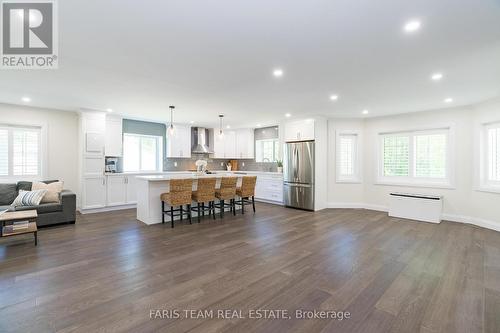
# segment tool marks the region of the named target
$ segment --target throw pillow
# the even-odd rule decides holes
[[[21,206],[35,206],[39,205],[44,195],[46,194],[47,190],[43,189],[44,190],[26,191],[20,190],[18,195],[16,199],[14,201],[12,205],[16,207]]]
[[[64,182],[60,181],[56,181],[58,182],[53,182],[48,184],[43,182],[33,182],[32,186],[32,190],[43,190],[43,189],[47,190],[47,192],[43,198],[42,197],[41,203],[59,203],[60,201],[60,194],[63,189]]]

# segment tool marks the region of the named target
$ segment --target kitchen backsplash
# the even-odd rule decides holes
[[[168,158],[164,160],[163,167],[163,171],[179,171],[196,170],[195,162],[199,159],[207,160],[207,170],[226,170],[226,164],[230,159],[215,159],[207,158],[207,156],[202,154],[198,155],[194,153],[191,158]],[[249,171],[256,171],[275,172],[277,171],[277,167],[276,163],[265,163],[257,162],[253,159],[243,159],[238,161],[238,170]],[[123,167],[123,158],[117,158],[117,171],[122,173]],[[178,166],[174,166],[176,162]]]
[[[196,168],[195,164],[196,160],[201,159],[206,160],[208,164],[207,165],[208,170],[226,170],[226,164],[230,159],[215,159],[207,158],[207,156],[202,154],[201,155],[193,154],[191,158],[169,158],[164,160],[164,171],[176,171],[195,170]],[[252,159],[243,159],[238,161],[238,170],[255,171],[267,171],[276,172],[277,168],[276,163],[259,163]],[[177,166],[174,164],[177,163]]]

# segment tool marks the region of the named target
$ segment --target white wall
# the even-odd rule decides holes
[[[0,104],[0,123],[9,124],[42,125],[45,129],[47,139],[44,178],[51,179],[59,179],[65,181],[65,188],[77,192],[78,188],[78,117],[77,113],[71,112],[28,107],[24,106],[17,106],[5,104]]]
[[[384,210],[388,205],[389,193],[393,191],[444,195],[444,218],[456,221],[478,224],[500,230],[500,194],[477,191],[477,169],[479,158],[479,136],[481,124],[494,121],[500,121],[500,98],[471,107],[457,108],[367,119],[363,121],[329,120],[329,197],[330,207],[350,207],[349,203],[355,206],[361,201],[363,207]],[[410,130],[439,127],[443,125],[450,125],[455,132],[453,146],[453,164],[455,172],[452,189],[443,189],[397,186],[377,185],[377,167],[378,133],[401,130]],[[363,184],[336,184],[335,179],[335,138],[334,134],[336,129],[355,130],[361,128],[363,132]]]

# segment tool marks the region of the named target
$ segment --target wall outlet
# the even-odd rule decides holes
[[[174,167],[177,167],[178,165],[178,163],[176,162],[174,162]]]
[[[245,165],[244,161],[243,163],[242,161],[242,167],[246,166]]]
[[[221,162],[221,167],[225,166],[224,165],[224,162]]]

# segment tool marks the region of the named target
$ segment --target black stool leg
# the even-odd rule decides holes
[[[162,224],[166,223],[165,222],[165,215],[164,217],[165,213],[165,204],[162,200]]]
[[[252,197],[252,202],[253,210],[254,214],[256,211],[255,204],[255,200],[253,195]]]
[[[245,202],[243,201],[245,200],[242,196],[241,200],[242,212],[242,214],[246,213],[244,211]]]
[[[215,201],[213,201],[211,202],[212,210],[212,214],[214,221],[216,218],[215,214],[216,216],[215,205]]]
[[[201,217],[200,208],[200,204],[198,201],[197,205],[198,221],[199,224],[200,222]]]
[[[223,218],[224,216],[224,200],[220,200],[220,218]]]
[[[192,224],[191,209],[191,205],[189,204],[187,205],[188,211],[188,213],[189,223]]]
[[[182,222],[183,218],[183,205],[181,205],[180,208],[180,219]]]
[[[231,199],[232,208],[233,216],[236,216],[236,201],[233,197],[233,199]]]
[[[202,215],[204,218],[205,214],[205,203],[202,203]]]
[[[174,228],[174,209],[172,205],[171,208],[171,228]]]

